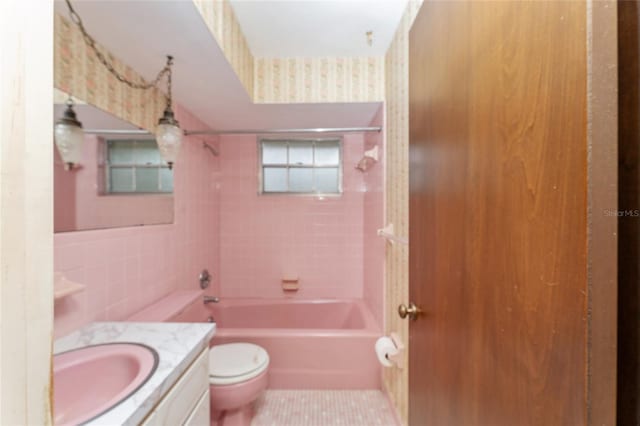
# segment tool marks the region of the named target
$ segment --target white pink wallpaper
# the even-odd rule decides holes
[[[384,239],[377,235],[377,230],[385,226],[384,200],[385,196],[385,135],[383,131],[379,133],[366,133],[365,138],[365,150],[369,150],[377,146],[379,154],[378,162],[370,166],[363,174],[366,190],[363,203],[364,250],[363,254],[364,280],[363,297],[383,330],[384,327],[385,308],[384,301],[385,289],[384,285],[385,267],[385,252],[386,244]],[[369,125],[374,126],[383,126],[384,120],[384,109],[382,105]]]
[[[205,23],[215,38],[230,64],[238,76],[248,94],[251,96],[254,90],[254,59],[231,6],[227,0],[193,0]]]
[[[408,75],[409,31],[423,0],[411,0],[408,4],[394,39],[386,54],[385,63],[385,121],[386,141],[385,214],[387,222],[394,224],[396,234],[402,237],[408,237],[409,203],[409,99]],[[407,245],[387,245],[385,268],[385,333],[398,332],[408,348],[409,343],[408,323],[396,314],[398,304],[408,302],[409,286],[408,268],[409,264]],[[384,372],[384,384],[404,424],[408,423],[408,369],[386,368]]]
[[[255,60],[254,103],[314,103],[337,102],[375,102],[384,100],[384,57],[336,57],[314,58],[295,57],[297,58],[259,58]]]
[[[147,90],[139,90],[131,89],[118,81],[97,59],[94,53],[86,45],[81,33],[74,24],[55,13],[54,26],[54,87],[102,110],[144,129],[153,130],[165,106],[165,95],[157,89]],[[101,48],[115,65],[116,69],[134,81],[143,81],[137,72],[116,58],[105,49]]]
[[[228,0],[193,0],[194,4],[248,93],[255,103],[300,103],[323,102],[369,102],[382,101],[384,97],[384,57],[335,57],[255,58],[252,54]]]

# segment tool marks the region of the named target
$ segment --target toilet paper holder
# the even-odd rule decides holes
[[[403,369],[404,365],[404,353],[405,347],[400,337],[397,333],[393,332],[390,335],[390,337],[396,347],[397,351],[395,354],[391,354],[387,355],[387,359],[395,364],[399,369]]]

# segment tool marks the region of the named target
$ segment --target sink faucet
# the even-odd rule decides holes
[[[219,298],[214,296],[209,296],[205,295],[204,297],[203,295],[203,302],[205,305],[211,303],[217,303],[219,302]]]

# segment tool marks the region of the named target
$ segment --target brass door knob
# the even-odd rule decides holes
[[[410,320],[416,320],[418,316],[422,311],[411,301],[408,306],[401,304],[398,307],[398,313],[400,317],[404,319],[404,318],[409,317]]]

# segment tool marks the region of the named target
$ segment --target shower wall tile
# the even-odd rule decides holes
[[[293,296],[281,290],[281,279],[287,275],[300,278],[300,289],[294,297],[307,298],[361,298],[363,293],[363,215],[365,183],[362,173],[354,168],[362,156],[365,138],[361,133],[344,136],[343,149],[343,193],[337,197],[320,197],[300,195],[259,195],[257,140],[256,135],[222,135],[220,142],[221,159],[220,223],[221,295],[225,297],[266,297],[273,298]]]
[[[174,220],[172,224],[60,233],[54,235],[54,268],[69,279],[87,286],[84,291],[55,302],[55,336],[62,336],[92,321],[121,320],[174,290],[199,288],[198,276],[202,268],[209,268],[213,278],[208,294],[217,294],[219,283],[219,253],[218,246],[219,224],[219,196],[218,192],[219,158],[202,149],[202,137],[186,137],[175,169]],[[201,129],[205,126],[184,109],[178,108],[177,113],[181,125],[190,129]],[[213,147],[218,144],[217,138],[210,137],[206,139]]]

